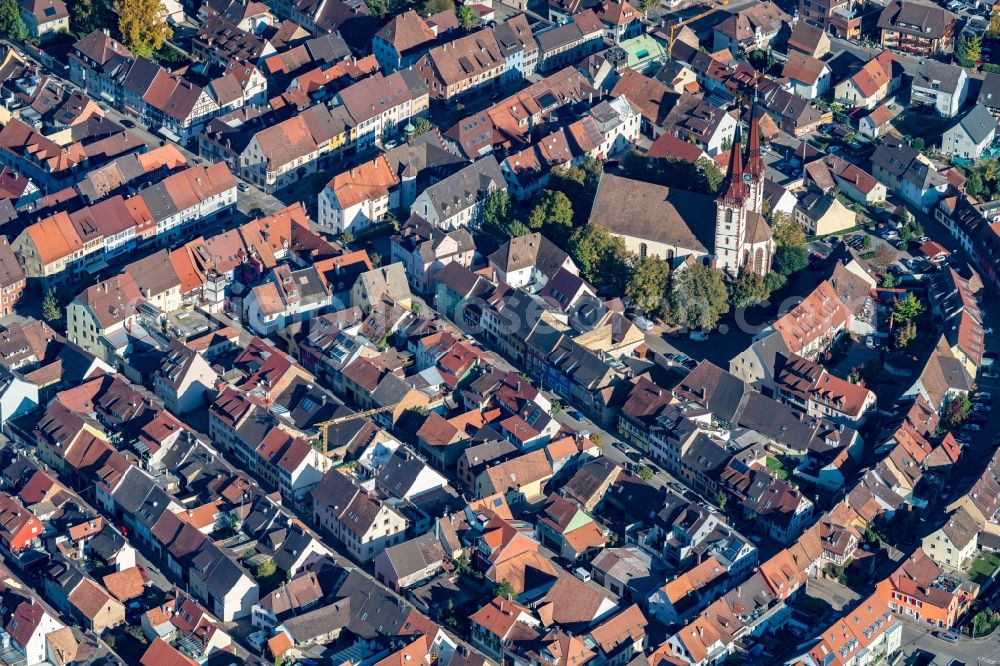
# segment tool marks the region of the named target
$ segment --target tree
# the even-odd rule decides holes
[[[764,280],[768,290],[769,294],[772,294],[784,286],[787,281],[786,277],[776,272],[771,272],[765,275]]]
[[[412,135],[414,139],[435,128],[432,122],[426,118],[421,116],[416,119],[413,123],[414,131]]]
[[[805,247],[784,246],[778,248],[775,254],[773,267],[775,271],[787,277],[805,268],[808,264],[808,252]]]
[[[699,263],[691,265],[674,276],[673,303],[674,313],[680,323],[692,328],[705,329],[713,329],[722,315],[729,311],[728,294],[722,272]]]
[[[978,35],[965,31],[959,38],[955,46],[955,56],[959,63],[964,67],[972,67],[976,66],[981,57],[982,47],[982,43],[981,39]]]
[[[898,276],[893,273],[887,273],[883,275],[882,283],[882,287],[887,288],[894,288],[899,285],[899,280]]]
[[[911,292],[897,302],[894,308],[894,318],[897,323],[902,323],[907,322],[917,317],[924,311],[925,307],[921,301]]]
[[[76,35],[81,38],[96,30],[111,27],[109,22],[114,16],[111,0],[77,0],[67,4],[70,15],[71,28]]]
[[[778,247],[801,247],[805,245],[806,241],[806,237],[802,226],[798,223],[788,214],[783,212],[777,211],[772,214],[770,224],[775,242]]]
[[[1000,36],[1000,12],[993,12],[986,33],[989,38],[994,39]]]
[[[456,8],[453,0],[425,0],[421,13],[425,16],[429,16],[435,14],[445,11],[457,9]]]
[[[978,198],[984,190],[982,178],[979,173],[973,172],[966,181],[965,186],[966,191],[970,196]],[[995,19],[1000,19],[1000,12],[998,12],[993,15]]]
[[[705,157],[702,157],[697,160],[696,164],[704,179],[706,193],[715,194],[719,192],[724,177],[716,162]]]
[[[889,244],[884,243],[878,243],[872,255],[868,260],[872,267],[878,271],[884,273],[888,267],[895,263],[897,256],[896,252]]]
[[[987,634],[993,629],[995,617],[995,613],[988,610],[980,610],[972,619],[972,626],[973,636],[981,636]]]
[[[591,433],[589,436],[590,442],[596,446],[600,447],[602,442],[602,436],[598,433]]]
[[[622,238],[614,236],[605,228],[597,225],[588,224],[576,229],[569,240],[569,252],[587,281],[594,285],[603,293],[622,294],[632,269],[632,256],[628,251]]]
[[[626,285],[624,292],[631,300],[633,304],[643,312],[655,312],[660,308],[667,293],[670,271],[668,263],[657,257],[646,257],[637,264]]]
[[[759,275],[748,272],[744,272],[730,284],[730,299],[733,307],[741,308],[753,305],[766,300],[770,294],[765,278]]]
[[[604,168],[600,161],[587,157],[579,165],[570,167],[556,167],[550,173],[547,189],[564,193],[570,200],[574,213],[574,225],[579,226],[584,225],[590,212],[596,192]]]
[[[50,287],[46,292],[42,304],[42,316],[48,322],[55,322],[60,320],[63,315],[63,310],[59,302],[58,293],[54,287]]]
[[[9,39],[16,41],[25,41],[28,37],[28,32],[25,24],[21,16],[19,6],[16,0],[3,0],[0,3],[0,32]]]
[[[925,147],[925,140],[921,137],[914,137],[911,141],[911,145],[914,149],[918,151],[922,151]]]
[[[271,577],[276,574],[277,568],[273,559],[269,558],[261,562],[257,565],[255,573],[258,579],[266,579]]]
[[[640,464],[635,470],[636,476],[637,476],[644,481],[650,481],[653,477],[653,472],[648,466],[644,464]]]
[[[945,408],[944,417],[945,422],[948,427],[953,429],[958,427],[964,423],[972,409],[972,403],[966,394],[959,394],[951,397],[948,401]]]
[[[573,209],[570,200],[564,193],[546,189],[530,212],[526,223],[527,227],[533,231],[540,231],[548,238],[558,245],[565,245],[573,232]]]
[[[503,232],[507,230],[511,215],[511,200],[509,194],[504,190],[493,190],[487,197],[483,207],[482,222],[484,226]]]
[[[465,5],[462,5],[456,9],[456,15],[462,28],[468,31],[476,27],[479,22],[479,18],[471,8]]]
[[[115,10],[119,17],[119,28],[123,43],[137,55],[149,57],[167,41],[173,34],[165,19],[161,0],[115,0]]]
[[[895,339],[897,349],[904,349],[909,346],[909,344],[915,340],[917,335],[917,329],[915,323],[912,321],[907,321],[896,330]]]
[[[511,601],[516,596],[516,592],[512,584],[506,579],[505,579],[498,583],[497,583],[494,589],[494,595],[502,597]]]
[[[378,267],[381,263],[381,259],[382,259],[380,254],[376,252],[372,252],[369,258],[374,266]]]

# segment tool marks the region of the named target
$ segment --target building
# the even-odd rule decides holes
[[[45,41],[51,38],[57,33],[69,33],[69,14],[66,4],[61,0],[20,0],[20,14],[30,36]]]
[[[140,307],[143,302],[141,292],[129,273],[124,273],[90,287],[76,297],[67,308],[67,336],[70,341],[109,364],[116,365],[119,356],[127,352],[129,331],[139,318]]]
[[[941,151],[945,154],[974,160],[980,158],[993,143],[996,137],[997,125],[996,119],[987,107],[981,104],[977,104],[957,121],[942,134]]]
[[[317,225],[332,234],[352,233],[357,234],[380,223],[389,212],[397,207],[399,196],[396,190],[400,183],[384,153],[334,177],[319,194]]]
[[[715,201],[709,196],[632,180],[609,174],[603,174],[591,212],[590,222],[604,227],[625,240],[626,247],[640,257],[657,256],[676,266],[688,257],[715,266],[735,276],[746,269],[761,275],[769,271],[775,248],[771,230],[761,213],[764,194],[763,161],[760,153],[758,120],[755,114],[750,127],[746,158],[738,137],[731,151],[728,177]],[[622,216],[621,210],[631,210],[634,214]]]
[[[931,162],[908,144],[892,137],[888,137],[879,144],[870,159],[872,166],[872,176],[884,184],[892,191],[925,212],[931,210],[948,188],[948,182],[945,176],[937,171]]]
[[[819,634],[817,638],[809,643],[809,647],[796,652],[795,656],[785,662],[785,666],[820,666],[831,663],[860,666],[867,664],[874,666],[899,650],[902,643],[903,623],[893,616],[887,603],[876,593],[860,602],[856,607],[845,613]]]
[[[824,193],[813,191],[809,191],[801,197],[794,211],[794,219],[805,231],[808,236],[823,236],[837,233],[856,227],[856,213],[847,207],[832,193]]]
[[[921,546],[930,559],[947,571],[963,572],[976,555],[979,545],[980,526],[966,508],[960,507],[949,515],[944,525],[922,539]]]
[[[813,417],[826,418],[858,428],[875,405],[877,397],[871,390],[830,374],[820,364],[794,355],[780,363],[776,375],[777,399],[800,408]]]
[[[604,47],[605,25],[592,8],[572,15],[567,22],[543,30],[535,35],[539,50],[538,71],[546,72],[576,64],[586,57],[598,52]]]
[[[782,77],[787,77],[794,93],[802,97],[809,99],[823,96],[830,87],[831,77],[831,70],[824,61],[800,52],[792,51],[789,55],[782,73]]]
[[[321,529],[337,538],[354,558],[362,562],[370,561],[387,548],[403,542],[408,523],[404,516],[370,492],[363,489],[352,479],[336,470],[330,470],[313,492],[313,512],[315,521]]]
[[[467,226],[477,227],[481,219],[483,206],[488,196],[495,191],[505,191],[508,187],[495,156],[489,155],[472,163],[444,179],[432,185],[418,195],[409,209],[411,213],[419,216],[433,226],[448,231]]]
[[[891,612],[926,624],[936,628],[951,629],[972,603],[978,593],[978,586],[953,575],[949,575],[924,552],[922,548],[918,548],[915,552],[904,560],[892,575],[876,584],[876,594]]]
[[[0,492],[0,547],[12,556],[24,550],[41,539],[42,527],[41,522],[33,515],[16,499],[5,493]]]
[[[865,63],[858,71],[838,83],[835,87],[835,100],[848,106],[874,109],[895,92],[901,84],[902,76],[902,67],[890,51],[886,50]]]
[[[413,69],[423,80],[431,97],[444,102],[453,103],[461,98],[480,93],[495,86],[505,73],[507,63],[492,30],[484,29],[434,47],[414,64]]]
[[[433,577],[442,570],[445,562],[445,552],[437,536],[432,531],[410,540],[390,547],[375,556],[373,566],[376,579],[392,588],[398,592],[417,585]]]
[[[964,105],[968,94],[969,78],[964,68],[957,65],[947,64],[929,58],[922,60],[912,82],[911,95],[911,104],[916,105],[921,104],[933,107],[937,114],[949,118],[955,117]]]
[[[789,30],[793,20],[778,4],[770,0],[766,0],[749,6],[727,16],[714,28],[713,51],[728,49],[734,53],[747,53],[760,49],[768,49],[776,43],[783,29]]]
[[[207,403],[207,391],[213,391],[220,377],[204,357],[175,338],[170,342],[160,366],[153,374],[154,393],[164,401],[164,406],[174,414],[181,415],[201,407]]]
[[[949,11],[937,6],[911,1],[893,0],[885,8],[879,17],[880,43],[886,48],[931,59],[940,53],[951,53],[957,17]]]
[[[800,0],[798,7],[799,22],[796,26],[789,41],[789,47],[820,57],[830,48],[829,34],[846,39],[857,39],[860,35],[862,24],[862,18],[866,8],[865,0]]]

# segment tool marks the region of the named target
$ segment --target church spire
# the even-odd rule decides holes
[[[744,203],[747,193],[747,189],[744,179],[744,174],[741,139],[739,126],[737,126],[730,153],[730,159],[728,176],[729,180],[728,186],[721,198],[727,203],[737,204],[738,205]]]
[[[754,98],[750,110],[748,149],[746,161],[746,172],[758,180],[764,174],[764,164],[760,147],[760,134],[757,107],[757,85],[755,81]]]

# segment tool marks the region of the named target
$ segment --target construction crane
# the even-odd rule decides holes
[[[315,427],[320,430],[322,441],[322,451],[324,455],[328,452],[329,432],[329,428],[345,422],[374,415],[392,410],[399,405],[393,404],[360,412],[356,412],[351,414],[317,423]]]
[[[684,26],[706,17],[724,8],[729,4],[729,0],[720,0],[719,4],[705,11],[671,25],[669,31],[669,37],[667,54],[672,55],[673,47],[678,30]]]

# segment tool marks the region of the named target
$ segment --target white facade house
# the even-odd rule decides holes
[[[400,182],[383,153],[376,158],[335,176],[318,195],[318,225],[324,230],[334,234],[350,233],[355,234],[370,228],[383,220],[390,211],[398,207]]]

